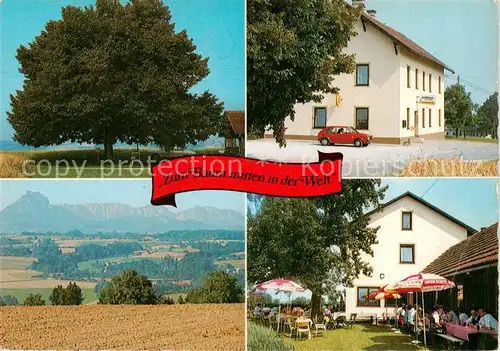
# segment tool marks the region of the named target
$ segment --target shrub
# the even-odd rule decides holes
[[[265,327],[257,325],[254,323],[248,323],[248,338],[247,345],[248,351],[288,351],[293,350],[293,347],[285,344],[282,339],[275,331]]]
[[[169,296],[163,295],[159,298],[158,303],[160,304],[164,304],[171,305],[175,304],[175,302],[173,298]]]
[[[8,295],[4,295],[6,296],[0,296],[0,306],[10,306],[19,305],[19,303],[18,299],[14,296]]]
[[[42,306],[46,304],[44,300],[42,298],[41,294],[37,293],[35,294],[29,294],[24,301],[24,305],[27,306]]]

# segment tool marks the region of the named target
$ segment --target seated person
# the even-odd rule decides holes
[[[323,311],[323,315],[326,316],[331,316],[331,312],[330,305],[327,306],[326,305]]]
[[[458,311],[459,311],[458,320],[459,318],[459,324],[465,324],[468,319],[468,317],[466,313],[464,312],[463,307],[460,307]]]
[[[486,309],[484,308],[480,308],[479,311],[480,318],[479,323],[481,329],[488,330],[493,330],[498,331],[498,322],[491,314],[487,313]]]
[[[253,313],[254,316],[260,316],[261,312],[261,308],[260,305],[256,305],[254,308]]]
[[[457,315],[454,311],[450,310],[447,314],[447,322],[450,323],[454,324],[458,324],[459,320],[458,316]]]
[[[437,329],[441,329],[442,331],[443,325],[441,324],[440,311],[443,308],[439,306],[435,306],[434,310],[431,316],[431,324],[434,324],[434,327]]]
[[[473,309],[471,311],[471,315],[466,321],[466,325],[470,327],[474,327],[479,321],[480,317],[477,311]]]
[[[339,128],[338,130],[338,134],[343,134],[344,133],[344,129],[343,128]]]

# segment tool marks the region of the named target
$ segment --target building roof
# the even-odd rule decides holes
[[[480,231],[457,244],[451,247],[432,262],[422,271],[425,273],[431,273],[440,275],[445,277],[461,273],[468,269],[482,265],[498,262],[498,239],[497,235],[498,229],[498,222],[489,227]]]
[[[442,210],[419,197],[411,192],[407,191],[399,196],[385,203],[380,205],[378,209],[375,209],[367,213],[366,215],[369,216],[377,211],[382,209],[394,203],[407,196],[429,208],[443,216],[449,220],[453,222],[467,230],[468,235],[476,233],[478,231],[463,222],[452,216]]]
[[[235,134],[245,134],[245,115],[244,111],[225,111],[225,115],[232,129]]]
[[[397,43],[405,47],[409,51],[414,54],[420,57],[436,64],[443,67],[449,71],[455,74],[454,70],[449,67],[437,58],[428,52],[423,48],[417,44],[401,33],[381,22],[374,17],[366,13],[362,13],[362,20],[368,22],[384,34],[388,36]]]

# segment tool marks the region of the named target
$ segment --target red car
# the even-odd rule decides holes
[[[363,133],[358,132],[357,130],[352,127],[346,126],[327,126],[322,129],[318,134],[318,141],[324,146],[338,144],[351,144],[357,147],[366,146],[373,140],[373,136]]]

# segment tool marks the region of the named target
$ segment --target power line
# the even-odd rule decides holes
[[[422,200],[424,197],[432,188],[440,179],[441,178],[437,178],[433,184],[427,189],[421,197]]]
[[[470,81],[465,80],[459,76],[447,75],[444,76],[447,78],[449,78],[456,79],[459,84],[461,83],[478,91],[488,95],[494,94],[494,92],[492,92],[475,84],[470,82]]]

